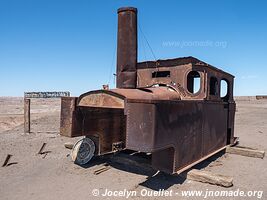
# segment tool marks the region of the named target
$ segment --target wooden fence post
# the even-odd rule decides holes
[[[24,133],[30,133],[30,99],[24,98]]]

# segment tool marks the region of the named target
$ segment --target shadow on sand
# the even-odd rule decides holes
[[[186,172],[180,175],[173,175],[167,174],[163,172],[160,172],[152,168],[150,164],[151,162],[151,156],[144,153],[139,153],[132,151],[126,150],[114,154],[110,154],[97,157],[92,160],[87,164],[80,166],[84,168],[89,168],[93,166],[98,165],[104,164],[120,170],[141,175],[147,176],[147,179],[143,182],[139,183],[139,185],[156,191],[160,189],[167,189],[176,184],[183,184],[186,179]],[[195,169],[202,169],[206,167],[211,163],[215,161],[219,158],[224,155],[224,152],[222,151],[209,158],[193,167]]]

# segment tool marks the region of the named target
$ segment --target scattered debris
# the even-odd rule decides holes
[[[64,144],[65,148],[70,149],[72,149],[74,145],[74,144],[70,142],[67,142]]]
[[[6,158],[2,166],[3,167],[7,166],[9,161],[12,156],[13,155],[9,154],[6,156]]]
[[[41,155],[46,154],[42,157],[45,158],[47,154],[51,152],[52,151],[43,151],[45,147],[47,144],[48,143],[43,143],[43,144],[38,153],[37,154]]]
[[[229,187],[233,186],[233,177],[226,176],[222,175],[214,174],[210,172],[199,170],[193,169],[186,173],[186,178],[190,180],[197,181],[201,182],[206,183],[217,185],[225,187]]]
[[[244,156],[257,158],[261,158],[263,159],[265,155],[265,151],[263,151],[255,149],[248,147],[237,146],[235,147],[227,147],[226,149],[226,153],[235,154]]]
[[[104,166],[94,171],[94,174],[97,175],[110,169],[111,169],[111,166],[107,165],[108,166]]]
[[[216,161],[212,162],[208,167],[214,167],[223,165],[222,162]]]
[[[45,147],[47,143],[43,143],[42,146],[38,152],[38,154],[43,154],[44,153],[43,150]]]
[[[10,162],[9,164],[9,161],[12,156],[11,154],[8,154],[3,165],[1,166],[3,167],[5,167],[15,164],[19,163],[17,162]]]
[[[48,152],[45,152],[42,158],[43,158],[43,159],[47,156]]]

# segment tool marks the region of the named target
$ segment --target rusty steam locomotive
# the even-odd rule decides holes
[[[101,155],[119,150],[128,149],[152,154],[151,164],[153,168],[169,173],[179,173],[222,150],[227,146],[235,142],[234,129],[235,103],[233,99],[233,88],[234,76],[193,57],[186,57],[163,60],[137,62],[137,9],[132,7],[118,8],[117,64],[116,89],[106,89],[86,92],[78,97],[63,97],[61,105],[61,120],[60,129],[61,135],[69,137],[85,136],[85,138],[77,142],[73,148],[75,153],[74,158],[79,165],[87,162],[94,156]],[[221,95],[221,85],[223,81],[227,84],[226,95]],[[198,79],[200,85],[198,91],[194,88]]]

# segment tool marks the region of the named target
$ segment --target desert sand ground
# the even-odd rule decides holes
[[[106,197],[100,196],[96,197],[92,195],[93,189],[98,189],[101,195],[107,189],[112,191],[117,190],[129,190],[136,191],[138,195],[129,197],[129,199],[204,199],[204,197],[182,197],[179,192],[189,190],[212,191],[233,190],[231,191],[241,190],[245,192],[253,190],[258,191],[263,191],[263,195],[260,199],[267,199],[267,158],[261,159],[245,157],[229,154],[218,154],[196,166],[196,168],[224,175],[233,176],[234,180],[234,186],[230,188],[224,188],[217,186],[183,179],[183,178],[162,173],[154,174],[156,173],[153,169],[146,167],[136,166],[132,164],[125,165],[113,162],[112,156],[97,158],[87,165],[83,167],[74,164],[69,157],[70,151],[63,146],[65,142],[75,142],[77,138],[72,139],[59,136],[60,99],[33,99],[31,107],[32,119],[31,117],[32,132],[29,134],[23,134],[23,98],[14,98],[0,97],[0,164],[2,165],[7,154],[12,154],[9,167],[0,167],[0,199],[55,199],[59,200],[78,199],[125,199],[125,197]],[[235,136],[240,137],[240,145],[256,148],[267,151],[267,100],[255,100],[251,99],[246,101],[242,100],[237,100],[237,110],[235,122]],[[143,189],[150,191],[156,191],[160,189],[164,189],[178,194],[178,196],[164,197],[142,197],[140,193]],[[111,164],[112,168],[96,176],[93,172],[105,163]],[[252,197],[209,197],[205,199],[259,199],[260,195]],[[52,151],[46,155],[36,155],[44,141],[47,143],[45,150]]]

